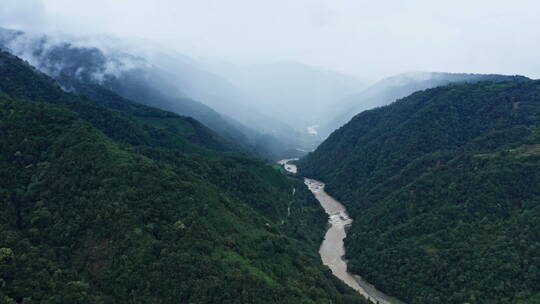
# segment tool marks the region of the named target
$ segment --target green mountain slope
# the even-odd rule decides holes
[[[238,142],[247,140],[241,131],[232,126],[218,113],[204,104],[186,97],[183,90],[189,88],[188,84],[157,68],[138,56],[116,52],[108,54],[96,47],[78,45],[63,38],[55,38],[45,35],[35,35],[19,31],[0,28],[0,46],[10,52],[28,60],[41,71],[57,80],[62,87],[82,95],[92,94],[87,87],[80,91],[82,84],[99,84],[126,98],[155,107],[175,112],[181,115],[193,117],[224,137]],[[182,65],[182,59],[169,64],[179,66],[187,74],[185,77],[188,81],[197,70],[189,70],[190,65]]]
[[[452,73],[430,72],[410,72],[408,73],[400,74],[381,80],[359,93],[342,100],[338,103],[342,106],[328,109],[328,114],[331,118],[327,123],[320,128],[323,134],[329,134],[349,121],[356,114],[366,110],[390,104],[396,100],[403,98],[417,91],[452,84],[481,82],[484,81],[496,82],[513,81],[527,81],[531,79],[517,75],[511,76],[507,75],[489,74],[474,74]]]
[[[64,90],[88,97],[93,100],[102,101],[101,90],[96,91],[96,87],[104,88],[122,97],[142,104],[194,118],[228,141],[236,143],[233,146],[247,151],[255,155],[271,159],[280,159],[294,155],[287,152],[299,144],[294,130],[280,122],[265,116],[239,103],[240,100],[247,100],[239,90],[222,78],[207,71],[200,64],[189,58],[178,54],[174,55],[159,51],[144,55],[123,45],[127,42],[110,37],[108,48],[103,46],[94,39],[81,37],[75,39],[65,37],[41,35],[0,28],[0,48],[27,60],[40,71],[55,79]],[[217,106],[219,113],[207,105]],[[266,140],[269,135],[272,140]]]
[[[540,222],[540,81],[511,82],[454,85],[418,92],[391,105],[359,114],[346,125],[336,131],[313,153],[300,161],[301,174],[325,180],[329,192],[346,204],[355,220],[345,244],[351,269],[385,291],[411,303],[537,303],[540,299],[540,235],[537,228]]]
[[[93,100],[67,93],[60,88],[54,80],[36,70],[18,58],[4,51],[0,51],[0,92],[13,98],[47,102],[64,106],[77,113],[83,118],[112,138],[129,144],[173,147],[188,150],[201,150],[191,144],[203,146],[210,149],[225,151],[239,150],[234,144],[225,140],[192,118],[182,116],[132,102],[119,96],[114,93],[96,85],[85,85],[86,92],[92,92]]]
[[[159,110],[128,103],[128,109],[63,93],[49,79],[3,52],[0,62],[0,284],[0,303],[348,303],[364,303],[362,298],[333,277],[321,263],[317,250],[325,230],[326,216],[308,191],[297,181],[286,178],[278,171],[260,161],[237,154],[212,151],[197,145],[190,136],[168,127],[163,129],[171,136],[161,141],[152,135],[164,121]],[[157,113],[147,125],[136,109]],[[188,119],[174,115],[167,118],[193,126]]]

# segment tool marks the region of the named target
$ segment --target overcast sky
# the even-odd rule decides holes
[[[540,0],[455,0],[451,1],[421,0],[188,0],[0,0],[0,22],[2,26],[28,30],[84,35],[102,34],[151,40],[186,54],[200,58],[209,57],[236,62],[248,60],[292,60],[371,78],[377,78],[407,71],[436,71],[520,74],[540,79]]]

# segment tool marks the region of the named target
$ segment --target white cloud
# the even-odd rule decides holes
[[[218,58],[232,61],[247,60],[293,60],[365,76],[380,77],[410,70],[523,74],[533,77],[540,77],[540,61],[535,57],[540,45],[540,2],[529,0],[504,1],[500,0],[453,1],[403,0],[370,1],[364,0],[274,0],[270,1],[234,0],[223,1],[211,0],[95,0],[91,1],[73,0],[47,0],[42,2],[29,0],[2,0],[3,4],[0,15],[3,25],[33,28],[42,27],[49,31],[66,32],[73,34],[107,34],[148,39],[190,55]]]
[[[40,0],[2,0],[0,7],[0,22],[3,26],[18,29],[23,29],[27,31],[38,31],[46,28],[46,24],[45,8],[43,2]]]

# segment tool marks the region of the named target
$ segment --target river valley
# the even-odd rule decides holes
[[[402,302],[379,291],[372,285],[365,281],[359,276],[352,274],[347,271],[347,261],[343,259],[345,252],[343,240],[345,239],[347,231],[347,226],[352,224],[353,220],[348,216],[345,206],[326,193],[324,190],[325,184],[319,181],[307,178],[303,178],[305,184],[322,206],[329,217],[329,226],[319,251],[323,264],[330,268],[334,276],[340,279],[349,286],[364,296],[373,303],[388,304],[397,304]],[[287,163],[292,160],[283,160],[278,162],[289,172],[294,174],[298,173],[296,165]]]

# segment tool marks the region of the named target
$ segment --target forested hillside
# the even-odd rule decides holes
[[[95,99],[93,100],[67,93],[60,88],[54,80],[41,73],[18,58],[4,51],[0,51],[0,92],[13,98],[39,101],[43,101],[64,106],[77,113],[83,118],[112,138],[121,142],[138,145],[165,146],[193,150],[200,150],[195,144],[212,149],[225,151],[238,149],[233,143],[222,138],[192,118],[183,117],[173,113],[138,104],[122,98],[110,91],[97,85],[85,86]]]
[[[195,120],[130,102],[103,90],[104,99],[95,101],[65,93],[50,79],[13,56],[3,52],[0,58],[0,245],[0,303],[9,303],[363,303],[363,299],[336,279],[321,264],[317,249],[325,230],[326,217],[319,205],[300,182],[283,176],[280,172],[260,161],[230,151],[228,143]]]
[[[99,84],[126,98],[195,118],[219,133],[224,137],[246,143],[247,140],[240,130],[230,124],[218,113],[209,107],[188,97],[180,88],[187,86],[183,83],[175,83],[171,74],[167,80],[165,72],[153,66],[142,58],[132,55],[116,53],[108,54],[96,47],[75,45],[69,42],[56,39],[46,36],[37,36],[19,31],[0,28],[0,46],[9,50],[15,54],[26,58],[41,71],[54,78],[66,89],[81,94],[94,94],[87,86]]]
[[[224,79],[205,70],[201,66],[191,59],[159,52],[150,52],[153,60],[141,55],[137,55],[137,51],[121,47],[122,41],[111,40],[102,47],[93,39],[86,38],[73,39],[43,35],[37,35],[20,31],[5,29],[0,27],[0,47],[29,61],[34,67],[56,80],[63,89],[101,102],[103,98],[101,89],[96,91],[96,87],[104,88],[116,95],[146,105],[173,112],[180,115],[192,117],[199,121],[226,140],[234,142],[236,146],[255,155],[272,159],[296,156],[288,151],[298,147],[298,135],[294,129],[276,119],[259,113],[251,108],[253,100],[249,99],[242,101],[250,106],[241,105],[242,94],[233,86]],[[139,47],[134,47],[140,52]]]
[[[540,118],[540,80],[496,83],[488,82],[447,86],[418,92],[391,105],[357,114],[349,123],[337,130],[315,151],[299,162],[301,174],[326,181],[328,191],[346,204],[355,221],[346,240],[347,257],[353,272],[361,275],[384,291],[410,303],[540,303],[540,297]]]
[[[483,81],[499,82],[508,81],[526,81],[531,79],[526,77],[517,75],[513,76],[508,75],[488,74],[443,73],[441,72],[411,72],[396,75],[379,81],[373,85],[359,93],[340,101],[338,107],[334,106],[328,110],[330,118],[326,124],[322,126],[321,131],[326,135],[328,135],[341,126],[348,122],[354,116],[362,111],[390,104],[397,100],[405,97],[417,91],[445,85],[463,83],[473,83]]]

